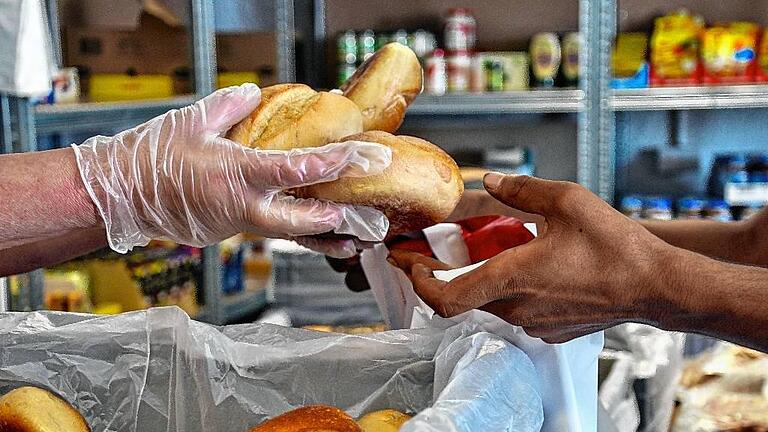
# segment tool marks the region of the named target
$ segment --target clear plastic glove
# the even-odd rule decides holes
[[[391,162],[391,150],[373,143],[349,142],[287,152],[252,150],[221,137],[224,132],[255,109],[260,101],[260,89],[254,84],[245,84],[220,90],[190,106],[169,112],[134,128],[111,137],[97,136],[74,148],[82,178],[104,221],[110,246],[116,251],[124,253],[136,246],[146,245],[150,239],[166,239],[198,247],[213,244],[241,232],[250,232],[267,237],[290,238],[330,232],[352,235],[364,241],[380,241],[386,234],[389,222],[382,213],[370,208],[350,206],[310,199],[298,199],[283,193],[286,189],[348,177],[359,177],[381,173]]]

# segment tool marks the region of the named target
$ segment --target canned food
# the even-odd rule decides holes
[[[444,51],[441,49],[435,49],[426,61],[426,81],[425,85],[427,93],[434,95],[442,95],[446,93],[447,87],[447,64]]]
[[[410,46],[409,43],[409,36],[407,31],[402,29],[398,29],[393,35],[392,38],[392,42],[396,42],[406,46]]]
[[[375,49],[378,50],[382,48],[384,46],[391,42],[392,39],[390,34],[380,33],[376,35]]]
[[[355,65],[351,64],[343,64],[339,66],[337,80],[337,84],[339,87],[342,85],[355,73],[356,69]]]
[[[501,61],[497,60],[492,60],[486,64],[486,75],[487,73],[486,88],[487,90],[492,92],[499,91],[503,91],[504,89],[505,78],[504,77],[504,67]]]
[[[470,71],[471,63],[471,58],[467,52],[455,52],[447,58],[448,84],[448,91],[453,92],[467,92],[469,89],[471,75]]]
[[[429,56],[437,46],[435,36],[431,33],[420,29],[413,33],[412,38],[413,38],[412,47],[413,50],[419,59],[422,60]]]
[[[373,55],[376,49],[375,33],[371,30],[365,30],[358,35],[357,42],[357,58],[358,62],[364,62]]]
[[[456,9],[451,9],[445,23],[445,31],[444,35],[445,39],[445,48],[449,51],[470,51],[475,48],[476,36],[476,21],[468,9],[458,8]]]
[[[354,31],[346,31],[337,37],[337,56],[339,64],[356,64],[357,60],[357,39]]]

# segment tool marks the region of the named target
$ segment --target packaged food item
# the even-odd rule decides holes
[[[486,91],[493,92],[503,91],[505,87],[505,74],[504,65],[502,61],[498,59],[491,59],[486,65]]]
[[[532,38],[529,51],[531,58],[531,63],[535,86],[545,88],[554,87],[556,78],[560,67],[561,59],[561,49],[558,37],[555,33],[539,33]]]
[[[579,78],[579,58],[581,47],[581,38],[579,32],[572,32],[567,34],[563,37],[562,50],[562,67],[563,85],[567,87],[574,87],[578,86]]]
[[[420,29],[413,33],[412,37],[413,39],[412,48],[422,63],[437,47],[437,42],[434,34],[421,29]]]
[[[730,207],[725,201],[721,200],[709,200],[704,209],[703,214],[705,219],[723,222],[728,222],[733,220],[733,219]]]
[[[760,39],[757,58],[757,66],[755,69],[755,80],[759,82],[764,82],[768,81],[768,39],[766,29],[763,29],[762,36]]]
[[[629,218],[637,220],[642,219],[643,205],[643,201],[639,197],[633,196],[626,196],[622,198],[620,205],[620,212]]]
[[[425,89],[427,93],[434,95],[442,95],[446,93],[448,85],[448,81],[447,62],[445,56],[445,52],[441,49],[435,49],[431,55],[427,58],[426,65],[426,70]]]
[[[651,39],[651,85],[693,85],[699,83],[701,79],[701,65],[699,59],[699,38],[704,26],[702,17],[690,15],[687,11],[682,11],[658,18],[657,17]]]
[[[467,92],[469,89],[471,74],[470,68],[471,64],[471,58],[468,52],[464,51],[459,51],[451,54],[446,59],[448,79],[448,91],[454,93]]]
[[[254,72],[244,71],[242,72],[222,72],[217,75],[217,88],[224,88],[232,86],[238,86],[245,83],[254,83],[258,85],[260,81],[258,73]]]
[[[723,83],[747,83],[753,81],[757,63],[756,58],[759,28],[756,24],[745,22],[738,22],[725,25],[708,28],[702,32],[701,53],[704,73],[702,79],[704,83],[714,84]]]
[[[648,36],[644,33],[619,33],[616,40],[613,50],[611,64],[613,77],[612,88],[646,88],[649,84],[649,78],[647,58],[648,44]]]
[[[702,212],[704,209],[705,201],[700,199],[687,197],[688,198],[683,198],[678,201],[678,208],[677,217],[678,219],[687,220],[702,219]]]
[[[647,199],[644,206],[643,215],[644,218],[650,220],[672,220],[673,216],[671,202],[669,199],[661,197],[652,197]]]
[[[445,28],[444,41],[445,49],[449,51],[470,51],[475,48],[476,38],[476,21],[474,17],[468,9],[460,8],[450,10],[445,22]]]
[[[483,53],[477,53],[471,56],[470,77],[470,90],[474,93],[481,93],[486,91],[486,78],[487,78],[485,61]]]
[[[117,74],[95,74],[90,77],[89,99],[94,102],[102,102],[159,99],[172,97],[174,93],[173,82],[172,77],[168,75],[139,75]]]
[[[67,312],[74,312],[87,313],[93,310],[89,296],[89,282],[88,275],[81,271],[55,270],[49,270],[45,272],[44,283],[44,303],[45,309]]]
[[[357,61],[360,63],[364,62],[373,55],[376,50],[376,43],[375,34],[372,30],[368,29],[360,33],[357,37]]]
[[[337,39],[337,61],[339,65],[355,65],[358,61],[357,37],[354,31],[348,30],[339,35]]]

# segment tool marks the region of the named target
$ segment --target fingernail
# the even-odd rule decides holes
[[[483,180],[486,188],[490,190],[495,190],[499,188],[504,177],[504,175],[499,173],[494,172],[490,172],[485,175]]]

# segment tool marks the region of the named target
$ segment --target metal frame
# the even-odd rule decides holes
[[[761,108],[768,108],[768,85],[739,85],[737,86],[679,87],[663,88],[652,88],[632,90],[616,90],[612,92],[611,103],[611,108],[616,111],[657,111],[703,109]]]
[[[294,0],[275,0],[275,4],[276,24],[275,28],[278,59],[278,80],[281,82],[294,82],[296,78],[296,73],[295,32],[295,23]]]

